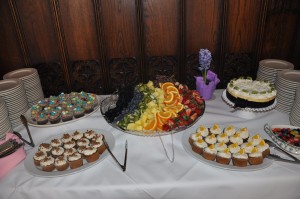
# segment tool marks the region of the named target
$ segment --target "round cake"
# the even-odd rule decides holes
[[[274,103],[275,98],[277,93],[274,86],[267,81],[260,81],[254,80],[250,77],[246,78],[243,78],[233,79],[227,84],[226,93],[227,98],[232,102],[235,103],[235,106],[245,108],[245,107],[254,108],[260,108],[267,107]]]

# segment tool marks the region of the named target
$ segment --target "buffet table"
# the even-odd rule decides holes
[[[123,163],[125,141],[128,140],[128,150],[127,169],[124,173],[110,155],[98,164],[88,169],[78,173],[61,177],[55,177],[49,178],[33,176],[26,170],[23,161],[0,182],[0,198],[13,199],[18,198],[39,199],[62,198],[66,199],[87,198],[200,198],[249,198],[296,199],[300,198],[300,165],[273,161],[269,167],[263,169],[252,171],[245,170],[241,171],[223,169],[210,166],[190,156],[185,150],[182,144],[182,136],[186,133],[195,132],[199,125],[211,126],[216,123],[223,127],[231,124],[237,127],[247,127],[252,135],[259,133],[265,138],[270,138],[263,130],[265,123],[272,125],[279,124],[289,124],[288,115],[275,110],[249,115],[242,114],[239,111],[232,113],[230,108],[221,98],[223,90],[216,90],[212,100],[206,101],[206,107],[204,115],[191,127],[173,135],[175,159],[173,163],[168,160],[159,137],[145,137],[128,134],[115,129],[106,122],[99,110],[88,117],[72,123],[48,128],[29,127],[36,145],[52,137],[67,131],[85,128],[105,129],[114,135],[116,144],[112,151],[119,160]],[[172,156],[172,135],[161,136],[168,154]],[[26,130],[22,129],[20,133],[27,139]],[[32,147],[26,146],[27,154],[32,151]]]

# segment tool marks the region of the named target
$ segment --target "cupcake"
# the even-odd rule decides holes
[[[90,143],[90,141],[86,138],[82,138],[77,141],[77,145],[78,147],[83,146],[85,147],[89,145]]]
[[[88,94],[88,96],[87,100],[93,104],[93,107],[96,107],[98,105],[98,101],[96,95],[94,94],[90,94],[92,93]]]
[[[215,134],[212,134],[210,135],[206,137],[205,136],[205,141],[208,142],[206,143],[210,145],[211,144],[215,144],[216,143],[216,139]]]
[[[65,110],[68,111],[72,112],[73,114],[74,106],[72,104],[68,104]]]
[[[204,126],[202,125],[197,129],[197,133],[200,133],[202,137],[206,137],[209,133],[208,129]]]
[[[80,99],[85,100],[87,99],[88,95],[86,92],[82,91],[81,91],[78,96],[79,96]]]
[[[81,154],[83,159],[85,159],[84,153],[84,149],[85,150],[87,146],[80,146],[77,148],[77,152]]]
[[[71,169],[75,169],[81,167],[83,164],[83,160],[81,154],[80,154],[77,152],[73,153],[73,154],[68,156],[68,161]]]
[[[48,103],[48,105],[49,107],[54,108],[58,106],[59,104],[60,103],[56,100],[50,100]]]
[[[250,142],[243,143],[241,146],[241,148],[245,150],[246,153],[251,153],[251,151],[252,151],[254,147],[252,143],[253,142],[248,141]]]
[[[36,110],[31,109],[31,117],[32,121],[34,121],[35,122],[37,117],[38,111]]]
[[[215,124],[210,128],[210,132],[213,134],[218,135],[222,133],[222,131],[218,124]]]
[[[69,165],[69,164],[64,156],[60,156],[55,159],[55,164],[54,162],[55,168],[59,171],[63,171],[67,169],[68,169]]]
[[[243,128],[242,128],[237,131],[240,135],[240,136],[245,142],[247,140],[249,136],[249,132],[247,128],[245,127]]]
[[[212,160],[211,161],[215,160],[217,152],[216,148],[215,148],[214,144],[209,145],[208,147],[204,148],[202,155],[203,157],[204,158],[208,160]]]
[[[251,141],[255,147],[257,145],[262,141],[262,139],[259,134],[257,134],[253,136],[248,139],[248,141]]]
[[[43,152],[47,154],[48,155],[52,154],[51,153],[52,147],[49,143],[43,143],[39,145],[38,150]]]
[[[58,96],[52,96],[52,94],[49,98],[50,101],[58,101]]]
[[[52,108],[48,106],[43,109],[43,110],[46,115],[49,115],[53,109],[54,108]]]
[[[73,113],[75,118],[79,118],[83,116],[84,116],[84,109],[80,107],[76,107],[73,109]]]
[[[61,116],[62,121],[65,122],[69,121],[73,119],[73,115],[71,111],[67,110],[63,110],[65,111],[62,111]]]
[[[93,143],[94,142],[98,142],[103,141],[103,134],[97,134],[93,137],[95,138],[92,138]]]
[[[51,111],[55,111],[59,113],[60,115],[63,110],[61,106],[58,106],[52,109],[54,110]]]
[[[62,141],[59,139],[54,138],[56,139],[52,139],[50,143],[52,147],[57,147],[62,146]]]
[[[229,139],[227,133],[221,133],[223,134],[219,134],[217,137],[217,141],[220,142],[228,143],[229,141]]]
[[[76,146],[76,142],[72,140],[71,141],[64,143],[64,148],[67,149],[74,148]]]
[[[219,151],[217,152],[216,161],[217,162],[221,164],[229,165],[228,164],[230,163],[231,159],[231,154],[228,148],[224,149],[223,151]]]
[[[83,137],[83,133],[79,132],[80,131],[75,131],[72,136],[75,141],[77,141]]]
[[[229,136],[230,136],[234,135],[236,131],[234,127],[235,126],[230,125],[228,126],[224,129],[224,133],[225,133]]]
[[[266,141],[262,140],[261,140],[259,144],[256,146],[260,153],[261,152],[263,156],[264,157],[265,157],[270,154],[270,149],[268,144],[264,142]]]
[[[90,113],[94,110],[93,105],[91,102],[87,101],[83,102],[83,105],[82,105],[85,111],[85,113]]]
[[[198,140],[198,139],[202,139],[203,137],[202,138],[201,133],[196,132],[198,133],[194,133],[190,135],[189,140],[190,145],[194,144],[192,143],[194,142]]]
[[[192,149],[194,152],[199,154],[202,155],[204,148],[206,148],[208,146],[206,142],[201,138],[199,139],[198,140],[193,142],[192,147]]]
[[[64,152],[63,156],[66,158],[69,158],[67,157],[75,153],[76,152],[77,152],[75,148],[71,148],[69,149],[65,149]]]
[[[36,166],[40,166],[40,161],[47,157],[46,153],[42,151],[38,151],[38,153],[37,151],[33,157],[34,161],[34,163]]]
[[[69,134],[63,134],[63,135],[61,139],[62,142],[65,143],[70,142],[72,140],[72,136]]]
[[[96,135],[94,131],[92,130],[88,130],[84,133],[84,137],[90,140]]]
[[[40,111],[37,115],[36,120],[37,124],[42,125],[43,125],[48,123],[48,118],[46,114],[42,111]]]
[[[223,142],[219,142],[221,143],[216,143],[215,146],[216,150],[219,151],[224,151],[227,147],[227,145]]]
[[[79,95],[79,93],[77,92],[72,92],[69,94],[69,98],[72,98],[80,96]]]
[[[60,116],[60,112],[55,111],[51,111],[50,115],[49,116],[49,120],[51,124],[55,124],[60,122],[61,118]]]
[[[231,153],[233,154],[239,152],[241,148],[240,147],[237,143],[233,143],[235,144],[228,145],[230,146],[228,147]]]
[[[39,100],[37,104],[41,107],[43,108],[47,106],[48,106],[48,101],[46,100],[40,100],[40,102]]]
[[[263,156],[261,152],[260,152],[255,146],[249,155],[249,164],[254,165],[262,164],[263,160]]]
[[[229,138],[230,142],[233,143],[238,143],[236,144],[241,145],[243,143],[243,139],[241,138],[239,133],[235,133],[234,135]]]
[[[103,142],[103,141],[98,142],[94,142],[92,141],[90,145],[92,147],[96,148],[98,153],[101,154],[105,151],[106,148]]]
[[[40,161],[40,165],[43,171],[50,172],[54,170],[55,168],[54,162],[54,158],[50,156],[45,157],[43,160]]]
[[[98,160],[100,156],[100,154],[98,153],[96,148],[89,146],[88,147],[87,146],[83,152],[84,155],[86,160],[90,163],[90,162],[94,162]]]
[[[64,148],[62,147],[53,147],[51,151],[51,153],[52,157],[57,158],[55,157],[62,156],[64,153]]]
[[[246,154],[244,149],[240,149],[240,151],[238,152],[233,154],[232,156],[233,164],[234,166],[243,167],[247,166],[248,162],[248,155]]]

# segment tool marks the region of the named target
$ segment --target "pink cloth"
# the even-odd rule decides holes
[[[0,179],[1,179],[10,171],[23,160],[25,159],[26,155],[24,148],[24,145],[17,150],[17,151],[10,155],[3,158],[0,158]],[[7,140],[12,138],[13,139],[17,140],[18,144],[19,143],[21,142],[19,138],[15,135],[12,133],[7,133],[6,135],[6,139],[4,140],[0,140],[0,144],[1,144]]]

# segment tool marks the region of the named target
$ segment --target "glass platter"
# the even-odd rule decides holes
[[[179,127],[173,130],[169,131],[162,131],[158,132],[152,131],[128,131],[121,128],[115,123],[110,123],[106,117],[105,118],[105,114],[108,110],[116,107],[116,105],[118,98],[115,96],[111,96],[104,99],[103,100],[100,105],[100,109],[101,113],[107,122],[109,124],[113,127],[123,132],[135,135],[142,136],[151,137],[167,135],[173,134],[187,129],[192,126],[201,118],[204,113],[205,109],[205,102],[203,99],[203,108],[201,109],[202,113],[194,122],[187,126],[181,127]]]
[[[48,127],[57,126],[74,122],[87,117],[94,113],[99,109],[100,105],[100,100],[99,96],[97,96],[97,100],[98,102],[96,106],[95,106],[93,111],[91,113],[87,113],[83,116],[79,118],[77,118],[73,117],[73,119],[68,121],[63,122],[62,120],[59,122],[55,124],[51,124],[48,120],[48,123],[41,125],[34,121],[32,121],[31,116],[31,108],[27,111],[25,112],[24,116],[25,116],[27,120],[29,125],[37,127]]]
[[[72,169],[68,168],[67,170],[63,171],[57,171],[55,170],[51,172],[47,172],[43,171],[39,168],[34,165],[33,157],[38,150],[39,145],[37,145],[27,156],[24,162],[24,166],[26,170],[30,173],[35,176],[45,177],[50,178],[55,177],[59,177],[73,174],[84,171],[93,166],[103,161],[108,155],[108,151],[106,150],[101,154],[99,159],[96,161],[91,163],[87,163],[84,159],[84,163],[83,166],[79,167],[80,168]],[[100,134],[100,133],[104,135],[107,142],[111,150],[114,148],[115,144],[115,139],[113,135],[109,132],[106,131],[102,129],[94,129],[91,128],[87,129],[76,129],[77,131],[82,132],[82,133],[87,131],[88,130],[93,130],[95,133]],[[70,131],[64,132],[51,138],[44,141],[45,143],[49,143],[52,139],[61,137],[63,134],[67,133],[71,134],[76,130],[74,130]]]
[[[188,154],[197,160],[208,165],[218,168],[227,170],[242,171],[252,171],[264,169],[270,166],[273,162],[273,160],[266,158],[264,158],[263,163],[259,165],[249,165],[245,167],[242,167],[234,166],[231,161],[229,165],[227,165],[221,164],[215,161],[211,161],[204,158],[200,155],[194,152],[189,142],[189,138],[192,133],[195,133],[193,132],[187,132],[182,135],[182,144]]]

